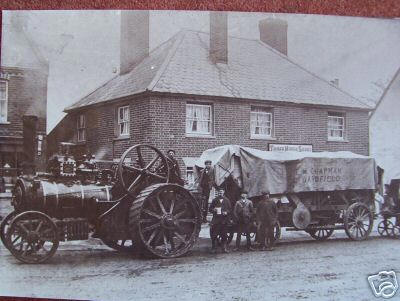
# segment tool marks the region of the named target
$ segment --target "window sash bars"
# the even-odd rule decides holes
[[[267,112],[262,109],[252,109],[251,114],[251,134],[256,136],[260,136],[271,137],[272,135],[272,112]]]
[[[123,136],[124,135],[129,135],[129,106],[125,106],[123,107],[119,107],[118,110],[118,119],[119,131],[119,135]]]
[[[328,117],[328,134],[329,138],[339,139],[343,139],[344,137],[345,126],[344,123],[345,119],[344,116],[340,116],[330,115]]]
[[[212,110],[211,105],[186,104],[186,132],[196,134],[205,134],[210,135],[212,131]]]

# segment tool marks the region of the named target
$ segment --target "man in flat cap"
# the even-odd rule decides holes
[[[205,168],[203,169],[199,178],[199,187],[201,188],[203,201],[202,211],[203,213],[203,223],[207,222],[208,204],[211,189],[215,186],[215,179],[214,170],[212,167],[212,162],[211,160],[207,160],[203,163],[205,164]]]
[[[266,191],[259,202],[257,208],[256,216],[257,226],[257,238],[260,244],[261,250],[265,250],[272,251],[275,242],[274,231],[275,226],[278,220],[278,213],[276,204],[270,197],[269,191]]]
[[[227,235],[228,225],[230,220],[231,214],[231,201],[224,196],[224,191],[222,188],[218,188],[218,193],[216,197],[212,201],[209,210],[209,212],[213,214],[213,217],[210,226],[210,235],[212,243],[212,251],[214,254],[217,250],[218,240],[218,235],[221,239],[221,245],[223,253],[228,253],[227,246]]]
[[[247,198],[247,192],[242,192],[240,199],[236,203],[234,209],[234,217],[237,224],[237,229],[236,246],[235,250],[239,250],[240,246],[241,238],[242,233],[244,233],[246,237],[246,245],[248,250],[253,250],[251,246],[251,237],[250,237],[252,222],[253,224],[254,209],[252,201]]]
[[[184,181],[182,180],[180,168],[177,160],[175,157],[175,150],[171,149],[170,148],[167,152],[167,160],[169,165],[170,173],[171,183],[175,183],[183,186],[184,185]]]

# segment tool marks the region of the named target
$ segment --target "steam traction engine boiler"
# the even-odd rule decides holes
[[[198,204],[192,195],[182,186],[170,182],[170,168],[166,157],[157,148],[147,145],[135,145],[126,150],[114,171],[110,169],[99,171],[89,157],[81,161],[67,153],[54,157],[49,163],[49,173],[34,176],[30,175],[20,176],[13,190],[12,204],[15,210],[8,215],[1,223],[0,238],[9,251],[19,260],[26,263],[41,263],[52,257],[58,248],[60,241],[85,240],[91,236],[100,238],[105,244],[119,251],[131,251],[135,249],[149,256],[161,258],[171,258],[181,256],[188,252],[197,240],[201,224],[201,214]]]

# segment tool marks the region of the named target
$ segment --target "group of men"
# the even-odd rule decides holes
[[[252,245],[251,240],[251,233],[256,232],[256,240],[259,244],[261,250],[265,250],[272,251],[275,242],[274,229],[277,222],[277,208],[275,203],[269,196],[269,192],[266,192],[258,202],[257,206],[257,210],[255,210],[253,203],[247,196],[247,192],[242,192],[239,200],[232,206],[232,202],[224,196],[224,190],[219,187],[217,196],[212,200],[209,211],[213,215],[210,226],[210,235],[212,243],[212,253],[217,252],[217,247],[221,245],[222,252],[227,253],[227,236],[229,232],[237,232],[235,252],[240,249],[241,237],[244,233],[246,237],[246,248],[249,250],[255,250]]]
[[[274,229],[277,222],[277,210],[275,202],[271,199],[267,191],[257,203],[257,210],[255,210],[253,202],[247,197],[247,192],[242,192],[238,201],[234,202],[226,197],[224,189],[220,187],[216,187],[214,171],[212,167],[212,161],[206,160],[204,163],[205,166],[196,182],[202,193],[202,211],[203,223],[207,223],[207,214],[212,213],[212,219],[210,225],[210,235],[212,243],[212,253],[216,252],[218,246],[221,246],[223,252],[228,252],[227,245],[227,235],[233,231],[237,233],[235,250],[239,250],[241,241],[241,237],[244,233],[246,237],[246,246],[248,250],[254,250],[251,241],[251,233],[256,232],[256,239],[260,246],[260,250],[273,250],[273,246],[275,241],[274,234]],[[182,184],[180,169],[177,161],[175,158],[175,151],[171,149],[167,151],[167,156],[170,166],[170,173],[175,183]],[[212,201],[208,209],[208,201],[210,197],[210,193],[213,188],[217,188],[217,195]]]

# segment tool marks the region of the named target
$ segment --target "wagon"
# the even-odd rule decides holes
[[[12,204],[15,210],[5,217],[0,226],[0,238],[7,249],[19,260],[26,263],[38,263],[45,262],[53,256],[62,241],[83,240],[93,237],[99,238],[108,246],[120,251],[135,251],[151,257],[162,258],[173,258],[184,255],[192,248],[198,237],[201,224],[201,213],[197,201],[186,188],[171,182],[169,162],[161,151],[150,145],[138,144],[127,149],[122,155],[114,174],[112,169],[100,170],[90,157],[80,157],[67,152],[54,157],[49,163],[49,172],[43,174],[25,175],[18,178],[12,193]]]
[[[196,172],[200,172],[205,160],[211,160],[214,167],[216,185],[224,187],[228,197],[235,202],[239,197],[240,191],[246,191],[256,206],[259,199],[268,191],[276,202],[278,209],[278,219],[281,227],[295,231],[304,231],[317,240],[324,240],[330,237],[335,230],[344,229],[348,237],[354,240],[365,240],[369,235],[373,226],[375,208],[374,203],[374,192],[377,187],[378,180],[377,167],[374,158],[343,151],[339,152],[270,152],[234,145],[227,145],[204,151],[196,164]]]

